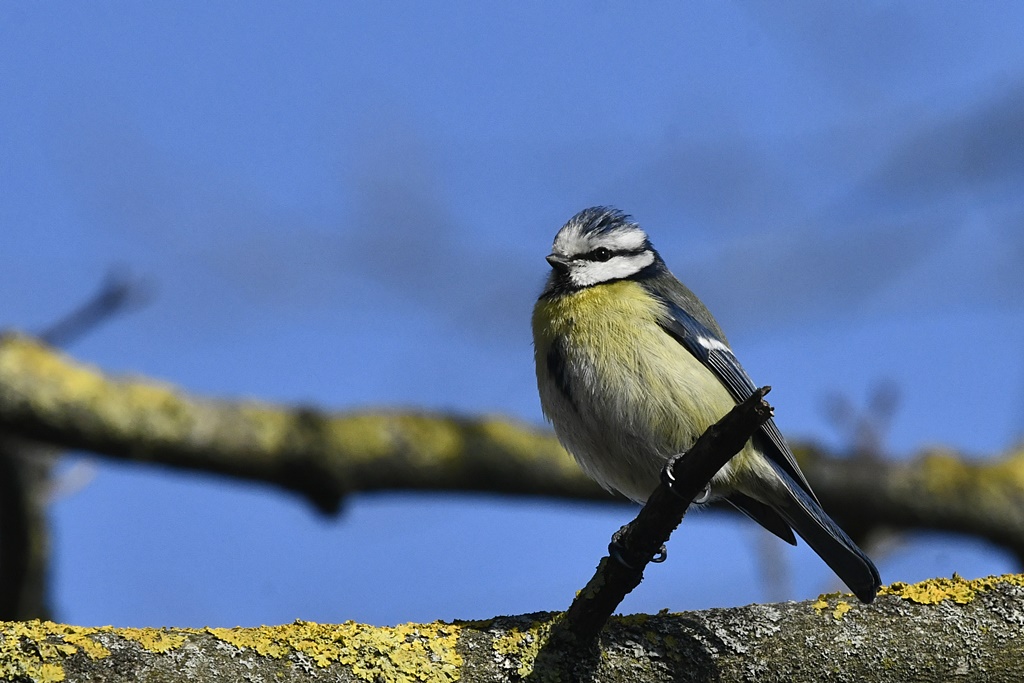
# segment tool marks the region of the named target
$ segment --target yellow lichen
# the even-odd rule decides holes
[[[60,665],[51,663],[43,663],[40,668],[37,680],[41,683],[53,683],[65,680],[65,674],[63,669]]]
[[[348,622],[336,626],[299,621],[288,625],[253,628],[219,629],[85,628],[36,621],[0,624],[0,681],[19,677],[39,681],[60,681],[64,679],[63,660],[79,652],[94,659],[110,656],[110,651],[93,638],[100,633],[133,641],[149,652],[165,653],[180,647],[193,635],[207,634],[241,649],[248,649],[262,656],[278,659],[291,654],[300,656],[322,668],[338,663],[348,667],[361,680],[373,681],[385,678],[433,683],[448,683],[458,679],[462,660],[456,649],[460,627],[439,622],[379,628]]]
[[[404,432],[403,439],[419,446],[408,451],[413,463],[429,467],[457,460],[465,455],[465,445],[463,433],[456,421],[448,418],[410,415],[399,417]]]
[[[1024,574],[1011,574],[968,580],[955,574],[950,578],[938,578],[926,580],[915,584],[896,582],[888,586],[883,586],[879,593],[881,595],[894,595],[919,604],[935,604],[948,600],[962,605],[971,601],[980,593],[990,590],[1000,584],[1008,584],[1024,586]]]
[[[110,629],[93,629],[57,624],[48,621],[33,620],[22,622],[0,623],[0,679],[6,680],[21,677],[37,681],[64,681],[63,660],[80,652],[92,659],[102,659],[110,654],[109,650],[88,636]]]
[[[844,598],[850,594],[838,592],[821,594],[815,602],[810,605],[813,608],[820,613],[830,608],[830,601],[836,601],[837,605],[842,603]]]
[[[841,620],[846,613],[853,609],[853,605],[843,598],[850,594],[839,593],[821,594],[816,601],[809,606],[814,609],[820,614],[831,608],[831,616],[836,620]],[[831,606],[830,600],[835,600],[835,607]]]
[[[331,419],[324,424],[325,430],[322,436],[330,453],[344,453],[346,460],[367,462],[402,451],[403,455],[416,465],[426,468],[446,466],[464,456],[466,451],[463,431],[456,420],[439,416],[391,413],[377,414],[364,413]]]
[[[110,655],[110,651],[104,646],[93,639],[91,635],[96,630],[72,626],[66,626],[67,631],[63,636],[63,640],[67,643],[79,649],[83,652],[91,659],[102,659]]]
[[[256,401],[246,400],[233,403],[210,401],[215,410],[211,414],[221,410],[228,411],[240,432],[244,431],[246,439],[251,439],[253,443],[253,452],[260,457],[276,452],[285,447],[289,439],[293,438],[295,423],[294,415],[287,411],[276,409],[272,406]],[[201,421],[203,416],[197,416]]]
[[[386,678],[396,678],[440,683],[457,680],[462,660],[455,648],[460,630],[458,626],[439,622],[428,624],[407,624],[394,627],[376,627],[348,622],[336,625],[326,625],[296,620],[293,624],[244,629],[206,629],[207,633],[236,647],[250,649],[262,655],[277,658],[293,653],[306,657],[320,668],[336,663],[349,667],[359,679],[370,681]]]
[[[253,649],[266,646],[272,642],[266,632],[270,627],[262,626],[254,628],[244,628],[240,627],[232,628],[206,628],[205,631],[220,640],[234,646],[239,649],[248,648]],[[276,658],[281,655],[268,654]]]
[[[992,480],[1000,483],[1004,486],[1009,486],[1019,490],[1024,490],[1024,448],[1008,453],[1002,458],[991,462],[990,467]]]
[[[525,631],[515,628],[509,629],[504,633],[495,637],[492,646],[496,653],[504,657],[511,657],[518,661],[517,674],[522,677],[529,676],[533,671],[533,665],[554,624],[558,620],[549,620],[541,622],[534,621]]]
[[[969,466],[950,451],[935,449],[924,454],[919,460],[920,470],[924,477],[923,483],[927,489],[936,494],[944,494],[962,487],[968,479],[967,472]]]
[[[35,621],[3,623],[0,627],[0,678],[7,680],[19,678],[27,678],[34,680],[60,681],[64,679],[63,669],[55,662],[46,661],[48,654],[51,658],[57,656],[57,652],[47,652],[42,648],[24,645],[47,641],[51,634],[45,622]]]
[[[54,390],[71,399],[93,396],[103,384],[103,379],[99,372],[84,366],[72,364],[64,356],[45,346],[29,338],[21,337],[4,337],[4,352],[0,357],[0,373],[17,377],[28,372],[35,380],[52,385],[46,395],[57,395]]]
[[[840,601],[832,612],[832,616],[837,620],[841,620],[846,613],[853,609],[852,605],[849,603],[844,601]]]
[[[145,650],[156,653],[163,653],[176,649],[185,643],[188,638],[188,633],[195,631],[173,632],[166,629],[144,628],[122,628],[115,631],[122,638],[139,643]]]
[[[579,468],[572,457],[547,433],[541,433],[527,425],[497,416],[486,416],[480,420],[479,425],[482,436],[495,447],[511,453],[515,453],[517,458],[524,460],[544,463],[545,467],[556,466],[562,475],[572,476],[579,473]]]

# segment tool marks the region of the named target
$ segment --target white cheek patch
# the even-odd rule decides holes
[[[574,261],[571,267],[570,276],[573,283],[578,286],[585,287],[612,280],[627,278],[637,273],[654,262],[654,253],[648,250],[639,254],[616,256],[605,262],[580,260]]]

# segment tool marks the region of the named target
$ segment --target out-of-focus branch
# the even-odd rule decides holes
[[[457,490],[611,501],[611,497],[584,476],[549,432],[496,417],[464,418],[417,412],[330,414],[311,409],[296,409],[256,402],[203,399],[149,380],[111,378],[27,337],[11,335],[0,337],[0,431],[62,447],[82,449],[115,458],[223,474],[277,485],[305,496],[325,512],[334,512],[348,491],[399,490]],[[972,460],[934,451],[908,461],[863,462],[832,457],[811,446],[794,444],[798,459],[826,510],[856,538],[882,528],[928,529],[977,535],[1013,550],[1024,559],[1024,449],[987,460]]]
[[[0,619],[46,618],[49,614],[47,588],[49,549],[49,536],[46,515],[46,503],[51,488],[51,473],[55,457],[53,449],[15,437],[0,427]],[[42,333],[42,339],[53,346],[71,343],[111,318],[146,302],[151,291],[144,281],[129,277],[125,271],[111,270],[98,291],[88,300]]]
[[[498,418],[473,419],[413,412],[332,415],[309,408],[287,408],[254,401],[228,401],[192,397],[172,387],[145,380],[111,378],[29,338],[9,335],[0,338],[0,430],[67,448],[83,449],[115,458],[225,474],[234,477],[271,483],[302,494],[325,512],[334,512],[347,492],[391,489],[458,490],[595,499],[610,499],[579,470],[548,432]]]
[[[499,683],[526,680],[735,682],[756,680],[765,683],[985,680],[994,683],[1019,681],[1024,647],[1024,577],[1013,575],[973,581],[943,580],[889,587],[870,607],[834,595],[816,600],[652,616],[640,615],[613,618],[601,636],[601,651],[581,658],[573,645],[546,646],[556,614],[536,614],[460,623],[404,624],[390,628],[352,624],[325,625],[306,622],[259,628],[156,629],[86,628],[37,621],[0,624],[0,675],[5,680],[93,682],[275,680],[283,683],[314,680],[413,680],[440,683],[461,680]],[[555,678],[569,667],[570,677]]]
[[[838,429],[847,433],[848,450],[851,455],[866,461],[882,459],[884,451],[883,445],[900,401],[900,390],[892,381],[882,381],[872,388],[867,405],[863,410],[858,410],[853,403],[843,394],[834,394],[826,397],[826,414]]]
[[[882,460],[866,464],[861,458],[837,459],[812,446],[804,445],[797,449],[797,458],[823,506],[854,538],[862,538],[878,528],[923,529],[962,533],[980,537],[1013,551],[1024,566],[1024,447],[991,459],[968,459],[947,450],[927,450],[911,460],[898,462]]]

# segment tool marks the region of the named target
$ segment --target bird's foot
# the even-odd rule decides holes
[[[685,455],[685,452],[673,455],[669,458],[661,472],[661,481],[675,494],[682,499],[687,497],[682,495],[677,488],[678,482],[673,473],[674,466],[677,460]],[[689,502],[697,504],[703,504],[708,502],[711,498],[711,486],[709,482],[700,494]]]
[[[624,555],[625,547],[622,542],[622,538],[626,531],[629,525],[628,524],[623,526],[614,533],[608,547],[609,556],[617,562],[629,569],[636,570],[637,568],[636,564],[625,559]],[[667,550],[664,544],[659,547],[655,555],[648,561],[652,563],[663,563],[667,558]]]

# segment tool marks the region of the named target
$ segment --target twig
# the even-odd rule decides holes
[[[594,642],[607,620],[625,596],[641,582],[644,569],[657,555],[673,530],[680,524],[690,504],[705,488],[713,477],[746,443],[755,431],[772,416],[772,408],[763,399],[771,387],[762,387],[709,428],[686,453],[672,460],[666,469],[673,483],[671,487],[663,481],[654,491],[635,519],[617,533],[612,543],[615,550],[599,564],[596,574],[576,598],[565,615],[564,627],[580,648],[587,648]]]
[[[99,291],[90,299],[40,333],[39,337],[48,344],[55,346],[65,346],[77,340],[110,318],[146,304],[152,296],[151,289],[147,282],[133,277],[122,269],[112,269],[102,283]]]

